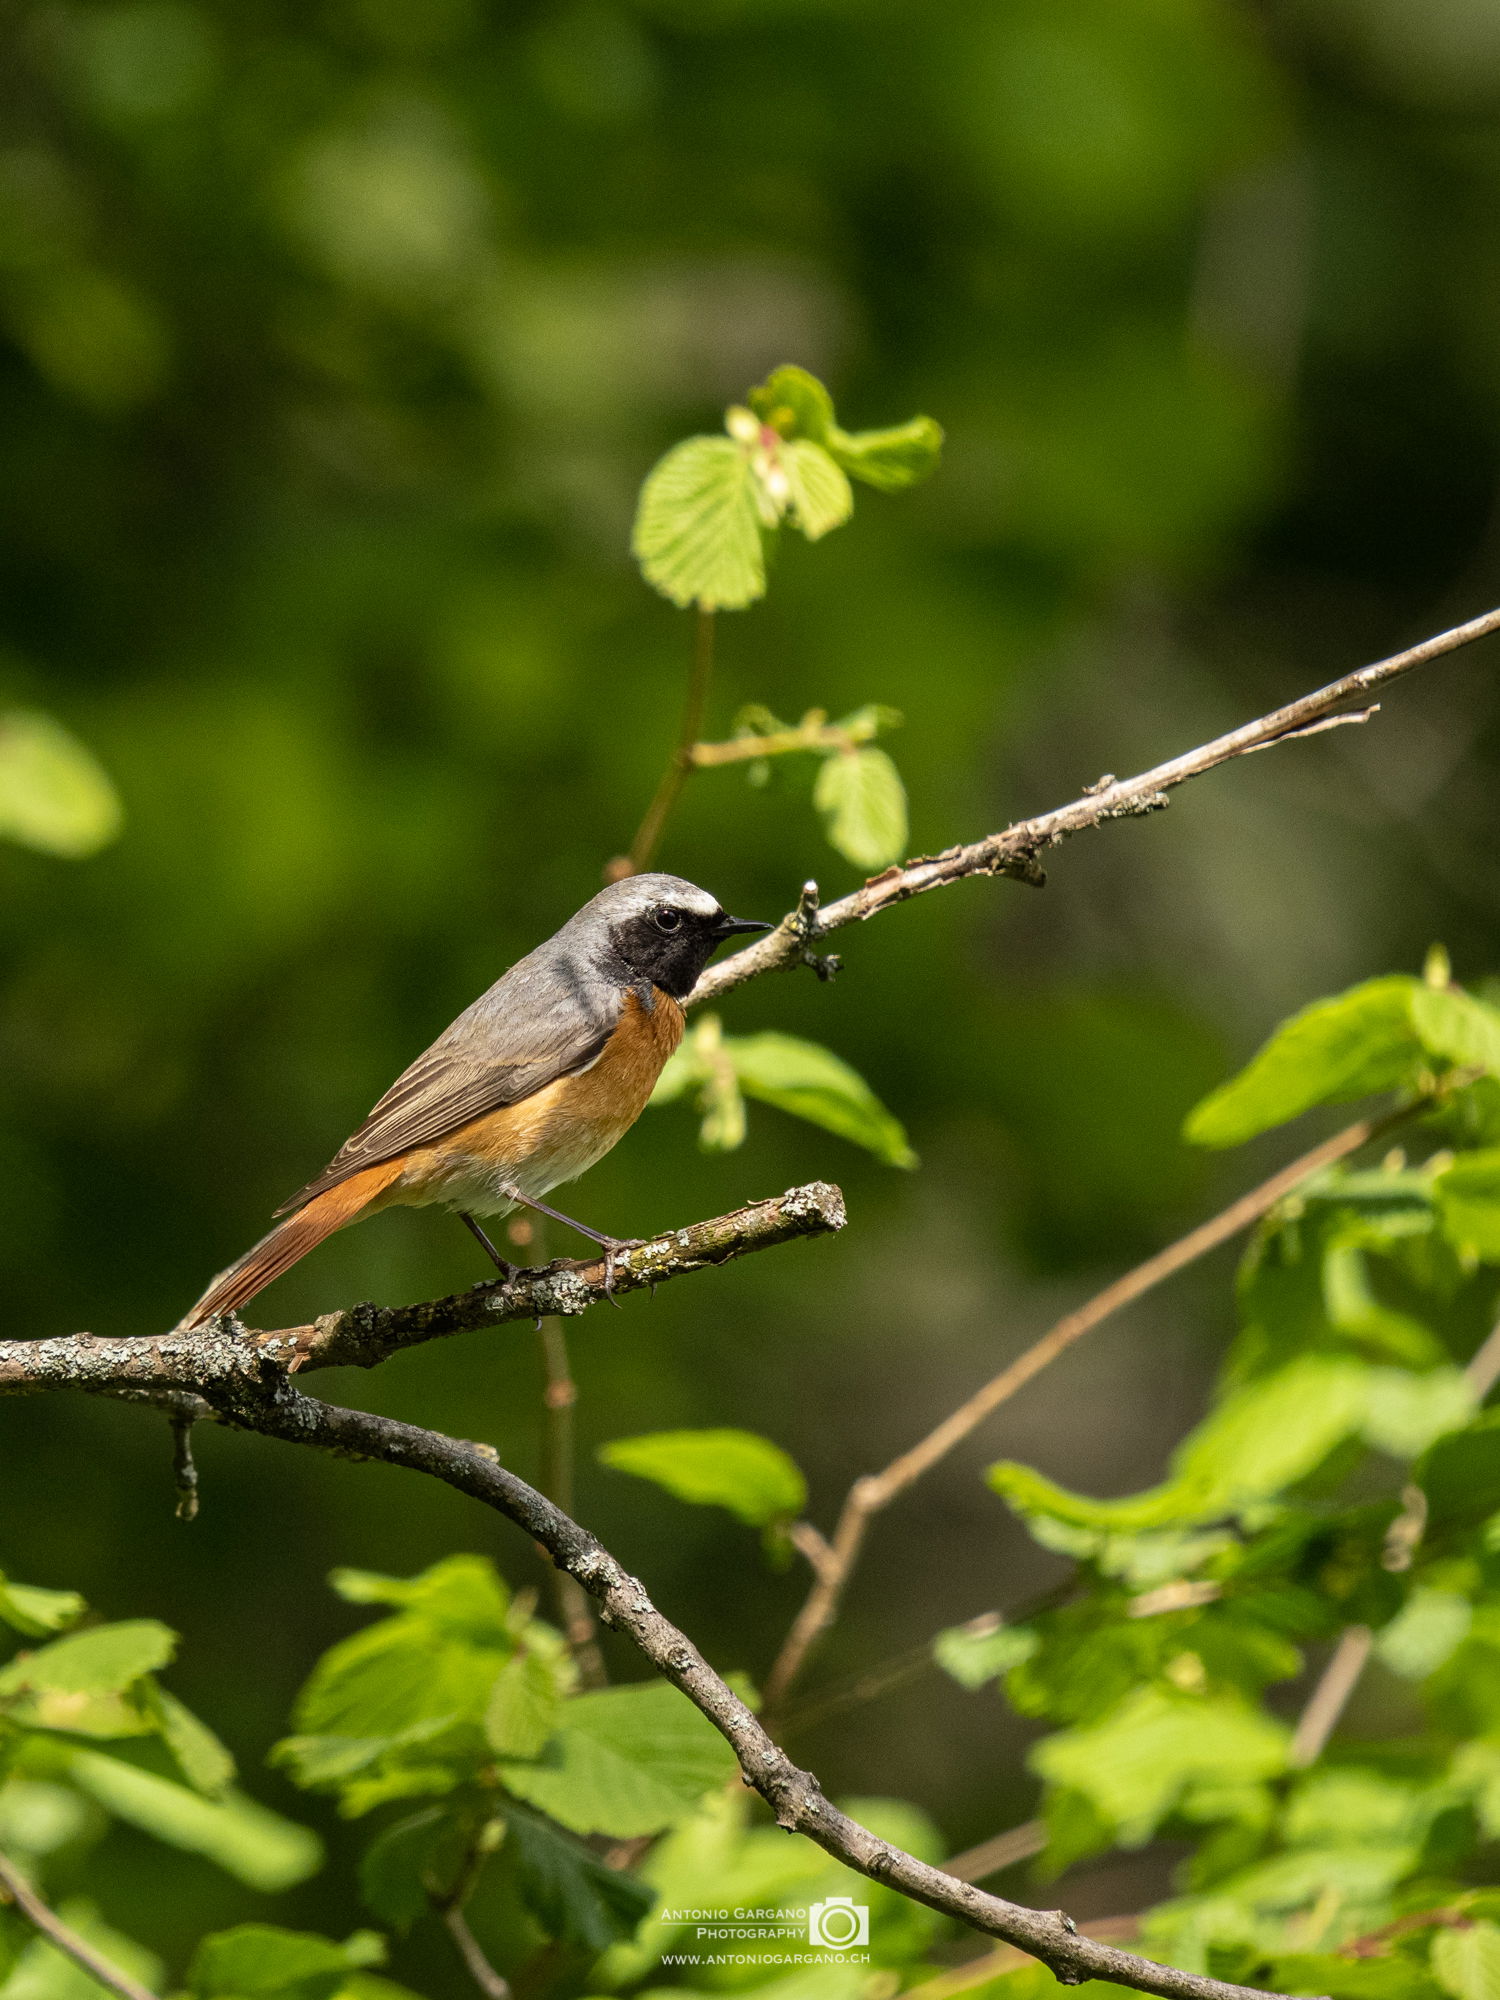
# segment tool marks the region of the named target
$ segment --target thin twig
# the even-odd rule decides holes
[[[1384,660],[1374,663],[1134,777],[1108,780],[1065,805],[983,839],[893,867],[819,912],[816,936],[823,936],[915,896],[973,876],[1006,875],[1038,884],[1043,879],[1037,856],[1076,832],[1113,820],[1152,812],[1165,805],[1173,788],[1222,764],[1269,745],[1297,740],[1338,710],[1423,665],[1500,630],[1499,607]],[[687,1004],[696,1005],[714,1001],[761,973],[795,966],[814,940],[788,916],[773,932],[706,970]]]
[[[678,739],[651,802],[632,841],[628,854],[611,863],[606,872],[612,880],[647,870],[693,762],[692,753],[700,735],[713,668],[715,631],[715,612],[699,607],[697,611],[693,653]]]
[[[193,1414],[177,1410],[168,1417],[173,1437],[173,1474],[177,1499],[175,1511],[177,1519],[189,1522],[195,1519],[199,1511],[199,1479],[192,1443]]]
[[[692,769],[707,769],[803,752],[848,752],[874,739],[879,727],[873,722],[851,728],[828,723],[825,710],[810,710],[798,725],[764,734],[745,733],[721,742],[694,742],[686,754]]]
[[[488,2000],[511,2000],[512,1992],[510,1984],[489,1962],[468,1924],[462,1904],[451,1902],[441,1907],[441,1918],[454,1942],[468,1973]]]
[[[1361,1120],[1307,1152],[1204,1223],[1123,1275],[1063,1318],[917,1443],[877,1474],[858,1479],[850,1489],[831,1540],[829,1556],[817,1567],[811,1588],[765,1681],[766,1711],[775,1716],[817,1639],[832,1624],[871,1520],[1075,1342],[1125,1306],[1254,1224],[1304,1180],[1351,1154],[1413,1115],[1419,1106],[1406,1106],[1382,1118]]]
[[[1296,1725],[1290,1759],[1295,1768],[1307,1767],[1320,1756],[1354,1693],[1373,1650],[1373,1636],[1368,1627],[1356,1624],[1344,1630]],[[1382,1566],[1395,1574],[1409,1570],[1426,1531],[1427,1503],[1423,1489],[1411,1483],[1402,1492],[1402,1508],[1387,1531],[1381,1556]],[[1500,1325],[1496,1324],[1464,1369],[1464,1376],[1477,1401],[1482,1401],[1500,1378]]]
[[[542,1488],[565,1513],[572,1511],[575,1439],[573,1414],[578,1394],[572,1374],[563,1320],[551,1316],[541,1322],[539,1341],[544,1365],[543,1470]],[[586,1687],[604,1687],[607,1677],[588,1596],[571,1576],[555,1567],[552,1572],[559,1621],[577,1662],[581,1680]]]
[[[979,1882],[1043,1851],[1049,1838],[1045,1822],[1040,1819],[1031,1819],[968,1849],[944,1863],[946,1872],[972,1882]]]
[[[122,2000],[156,2000],[156,1996],[99,1953],[48,1906],[7,1858],[0,1854],[0,1898],[10,1902],[46,1941],[74,1962],[81,1969]]]
[[[1373,1644],[1372,1630],[1362,1624],[1346,1628],[1298,1721],[1288,1759],[1291,1768],[1302,1769],[1314,1763],[1321,1754],[1367,1664]]]

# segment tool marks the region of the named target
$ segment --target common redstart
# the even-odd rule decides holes
[[[676,876],[646,872],[603,889],[550,939],[510,968],[404,1072],[320,1175],[276,1211],[284,1220],[213,1282],[181,1324],[187,1328],[240,1308],[335,1230],[390,1205],[440,1205],[458,1214],[505,1276],[513,1271],[474,1218],[507,1214],[520,1204],[565,1223],[612,1254],[630,1246],[548,1208],[541,1196],[582,1174],[608,1152],[640,1115],[685,1026],[682,1005],[716,947],[730,937],[772,927],[727,916],[713,895]]]

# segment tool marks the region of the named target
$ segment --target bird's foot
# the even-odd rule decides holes
[[[595,1238],[602,1251],[605,1275],[604,1294],[611,1304],[618,1308],[619,1302],[614,1294],[615,1260],[617,1256],[644,1246],[647,1239],[621,1239],[602,1235]],[[575,1268],[584,1268],[595,1260],[591,1258],[574,1260]]]

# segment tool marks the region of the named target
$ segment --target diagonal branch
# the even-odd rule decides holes
[[[782,1828],[802,1833],[857,1872],[1040,1958],[1067,1984],[1098,1977],[1172,2000],[1265,2000],[1254,1990],[1155,1963],[1079,1933],[1064,1912],[1034,1910],[985,1893],[889,1844],[830,1804],[812,1775],[794,1765],[742,1700],[708,1664],[691,1641],[656,1609],[640,1581],[627,1573],[589,1532],[501,1464],[492,1449],[377,1415],[330,1405],[301,1394],[283,1376],[257,1393],[219,1400],[216,1415],[227,1424],[296,1443],[421,1471],[494,1508],[521,1528],[598,1602],[601,1621],[627,1636],[657,1671],[684,1693],[731,1744],[746,1782],[766,1800]]]
[[[39,1935],[120,2000],[157,2000],[151,1992],[102,1955],[46,1904],[10,1860],[0,1855],[0,1901],[10,1902]]]
[[[1204,1223],[1133,1268],[1063,1318],[920,1440],[877,1474],[862,1476],[850,1489],[831,1540],[822,1543],[811,1587],[764,1684],[766,1708],[776,1714],[816,1641],[833,1622],[873,1517],[909,1488],[1063,1352],[1112,1315],[1257,1222],[1299,1184],[1400,1125],[1425,1106],[1425,1098],[1377,1119],[1360,1120],[1296,1159]]]
[[[846,1222],[839,1188],[817,1181],[719,1217],[674,1230],[614,1256],[611,1288],[603,1258],[548,1266],[438,1300],[396,1309],[363,1305],[324,1315],[313,1323],[270,1331],[246,1330],[233,1318],[159,1336],[103,1339],[88,1333],[0,1343],[0,1394],[71,1388],[112,1395],[145,1389],[155,1398],[168,1391],[207,1397],[280,1374],[336,1366],[372,1367],[405,1348],[467,1330],[557,1314],[576,1315],[613,1294],[646,1288],[803,1237],[836,1233]]]
[[[1386,659],[1363,668],[1274,711],[1129,779],[1107,777],[1074,801],[975,842],[895,866],[820,911],[804,903],[769,934],[704,972],[687,1004],[714,1001],[761,973],[789,968],[803,961],[815,940],[924,892],[973,876],[1007,875],[1039,885],[1044,878],[1036,857],[1074,833],[1115,819],[1139,816],[1167,806],[1171,789],[1245,754],[1371,717],[1376,711],[1368,707],[1363,715],[1335,713],[1426,663],[1500,630],[1500,609],[1495,609]]]

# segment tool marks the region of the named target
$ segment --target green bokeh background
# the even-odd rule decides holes
[[[453,1013],[588,896],[640,816],[674,729],[691,631],[627,560],[633,492],[656,455],[786,359],[824,375],[851,426],[933,413],[950,435],[943,472],[913,496],[861,495],[855,522],[814,550],[787,536],[766,605],[722,620],[714,733],[749,699],[783,712],[893,703],[919,850],[974,836],[1195,741],[1500,597],[1500,15],[1490,0],[933,0],[585,0],[555,5],[416,0],[22,0],[0,49],[0,698],[51,709],[99,752],[125,798],[124,837],[81,866],[0,850],[0,1286],[7,1335],[166,1326]],[[1217,773],[1155,818],[1094,833],[1053,858],[1050,888],[966,884],[847,936],[841,980],[767,979],[727,1003],[726,1025],[810,1034],[853,1061],[907,1125],[924,1164],[909,1177],[762,1109],[742,1153],[703,1158],[684,1109],[654,1111],[574,1197],[587,1220],[636,1235],[819,1175],[846,1187],[850,1230],[591,1317],[572,1334],[581,1391],[580,1510],[720,1665],[762,1674],[803,1578],[766,1571],[751,1533],[593,1465],[596,1443],[644,1429],[728,1422],[768,1432],[804,1463],[825,1526],[848,1478],[902,1447],[1092,1284],[1249,1181],[1254,1162],[1193,1159],[1176,1137],[1183,1110],[1291,1006],[1447,940],[1462,978],[1495,970],[1496,652],[1480,648],[1392,692],[1381,720]],[[411,1570],[456,1547],[490,1550],[517,1581],[539,1575],[523,1540],[440,1489],[227,1436],[204,1437],[202,1519],[173,1521],[165,1427],[137,1412],[57,1399],[0,1407],[5,1568],[184,1632],[175,1684],[232,1742],[259,1797],[318,1818],[261,1760],[314,1653],[354,1621],[322,1583],[334,1562]],[[1100,1493],[1144,1482],[1197,1410],[1230,1313],[1222,1261],[1067,1359],[885,1522],[808,1697],[975,1613],[1020,1602],[1049,1572],[974,1475],[1004,1451]],[[1019,1735],[996,1703],[928,1677],[806,1724],[791,1744],[833,1788],[917,1799],[957,1849],[1027,1814]],[[803,783],[758,792],[723,772],[692,783],[661,856],[745,914],[778,915],[810,872],[834,895],[855,877],[821,842]],[[329,1392],[495,1443],[522,1472],[538,1467],[538,1359],[529,1330],[429,1347]],[[456,1224],[398,1213],[335,1239],[266,1298],[272,1324],[354,1299],[427,1297],[483,1275]],[[203,1866],[114,1832],[94,1878],[109,1915],[176,1961],[201,1929],[272,1909]],[[326,1872],[276,1912],[341,1935],[357,1920],[345,1833]],[[432,1939],[398,1966],[423,1991],[456,1990]],[[1070,1908],[1133,1907],[1103,1874]]]

